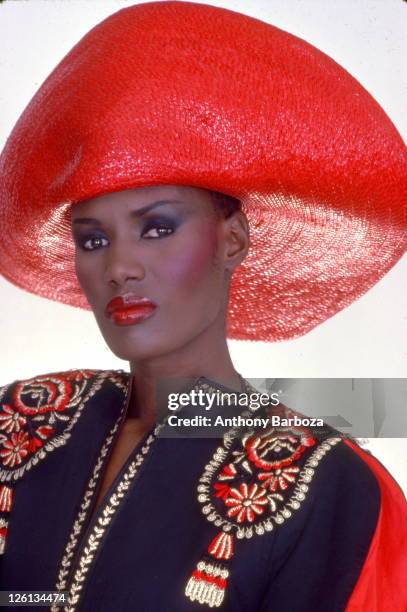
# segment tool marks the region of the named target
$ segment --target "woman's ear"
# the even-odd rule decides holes
[[[250,240],[249,225],[245,214],[241,211],[236,211],[229,217],[223,220],[224,250],[224,262],[225,268],[233,272],[236,267],[245,259],[250,245]]]

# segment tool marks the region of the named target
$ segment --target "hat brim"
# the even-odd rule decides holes
[[[13,283],[43,297],[83,308],[89,307],[76,279],[69,216],[71,204],[112,191],[161,184],[191,185],[227,193],[241,199],[250,224],[251,248],[248,257],[234,274],[230,296],[228,336],[235,339],[282,340],[302,335],[355,300],[379,280],[406,251],[406,148],[393,124],[364,88],[335,62],[306,42],[263,22],[223,9],[190,3],[164,2],[137,5],[114,14],[87,34],[60,63],[34,97],[13,130],[0,159],[0,226],[3,238],[0,244],[0,272]]]

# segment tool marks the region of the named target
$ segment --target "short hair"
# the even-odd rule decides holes
[[[215,212],[222,217],[227,218],[231,216],[235,212],[241,209],[241,201],[235,197],[216,191],[208,190],[215,208]]]

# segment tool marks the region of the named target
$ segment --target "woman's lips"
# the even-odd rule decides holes
[[[139,323],[152,316],[156,308],[156,304],[144,297],[136,296],[132,294],[127,294],[113,298],[107,305],[105,309],[105,315],[117,325],[133,325]]]

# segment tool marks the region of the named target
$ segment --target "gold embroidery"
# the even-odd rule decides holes
[[[91,478],[88,483],[87,488],[82,501],[79,512],[73,526],[61,563],[60,570],[58,574],[58,581],[56,586],[57,590],[64,591],[67,585],[67,580],[76,547],[93,498],[99,479],[100,473],[116,432],[119,426],[125,410],[127,397],[126,397],[122,409],[115,424],[109,433],[101,450],[92,474]]]
[[[198,572],[204,573],[211,578],[211,583],[208,588],[204,588],[202,582],[196,581],[192,578],[188,581],[185,591],[185,595],[192,601],[196,601],[202,604],[207,604],[211,607],[220,607],[223,601],[224,597],[223,589],[216,584],[217,581],[226,581],[229,576],[229,571],[226,569],[211,563],[201,561],[197,565]]]
[[[11,487],[6,486],[8,485],[3,485],[1,486],[0,487],[0,512],[10,512],[12,504],[13,491]]]
[[[5,545],[6,541],[6,537],[8,525],[8,521],[4,518],[0,518],[0,555],[4,554]]]
[[[216,449],[210,461],[205,467],[197,488],[197,498],[202,507],[202,512],[206,519],[222,529],[212,540],[195,567],[185,587],[185,595],[188,599],[210,607],[220,607],[224,600],[230,573],[228,568],[234,553],[234,535],[239,539],[249,539],[257,535],[263,535],[290,518],[294,511],[298,510],[305,499],[319,462],[343,437],[327,438],[319,444],[300,469],[296,463],[307,449],[317,442],[306,428],[292,429],[282,427],[281,431],[271,428],[262,433],[248,432],[241,436],[237,428],[233,428],[224,435],[222,444]],[[212,501],[216,497],[223,506],[219,513]],[[290,495],[285,496],[280,493],[286,492],[290,485],[294,486]],[[277,456],[269,458],[269,452]],[[265,518],[259,519],[263,513]]]
[[[129,488],[146,456],[162,425],[158,425],[153,432],[147,439],[140,451],[128,467],[121,480],[107,502],[92,529],[88,537],[80,558],[78,562],[78,568],[74,574],[69,593],[69,604],[62,609],[66,612],[75,612],[86,577],[96,552],[100,545],[107,528],[110,524],[118,508]],[[58,606],[51,608],[52,612],[56,612],[60,609]],[[58,583],[57,590],[61,590]]]
[[[254,526],[244,527],[239,526],[235,523],[224,518],[217,512],[214,506],[210,501],[210,490],[213,478],[225,460],[233,441],[233,436],[225,436],[224,445],[217,448],[211,461],[207,464],[198,484],[198,500],[202,505],[202,512],[208,521],[213,522],[215,526],[221,526],[225,533],[235,528],[237,539],[251,538],[254,534],[261,535],[272,530],[275,524],[281,524],[292,515],[292,511],[298,510],[305,498],[308,491],[308,486],[315,474],[315,468],[328,451],[341,441],[342,437],[332,437],[321,443],[306,461],[298,477],[297,483],[289,499],[284,506],[275,505],[275,512]]]
[[[90,399],[101,387],[104,381],[117,372],[106,372],[98,373],[89,390],[84,396],[82,392],[85,388],[86,380],[81,390],[77,392],[70,400],[70,407],[77,406],[77,410],[73,416],[68,418],[70,419],[64,431],[58,435],[49,440],[19,468],[12,470],[8,470],[0,469],[0,482],[5,482],[13,480],[17,480],[23,476],[24,472],[30,469],[44,459],[49,453],[66,444],[71,436],[71,432],[78,421],[83,411],[84,407]],[[114,377],[113,382],[117,384]]]
[[[10,387],[12,385],[5,385],[7,386],[0,387],[0,400],[5,396],[7,391]]]

